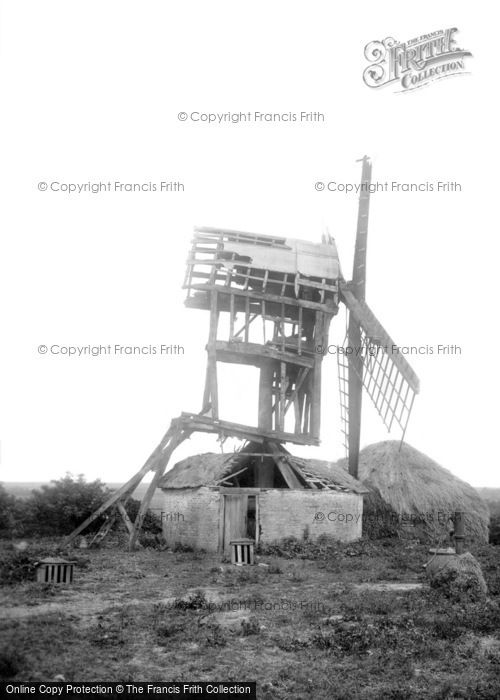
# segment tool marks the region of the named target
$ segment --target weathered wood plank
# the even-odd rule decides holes
[[[193,432],[197,431],[223,434],[227,436],[240,437],[256,442],[261,443],[267,439],[274,440],[281,442],[290,442],[295,444],[312,445],[319,445],[319,440],[308,435],[299,435],[292,433],[277,431],[265,431],[251,426],[247,426],[223,420],[214,420],[207,416],[203,416],[196,414],[182,413],[181,418],[185,429],[189,429]]]

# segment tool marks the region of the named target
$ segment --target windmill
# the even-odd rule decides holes
[[[94,539],[98,541],[104,537],[116,518],[121,517],[129,533],[129,547],[134,547],[151,500],[174,450],[195,432],[216,433],[222,442],[229,436],[244,440],[268,460],[259,477],[261,486],[266,483],[266,468],[278,469],[282,482],[289,488],[321,488],[325,487],[296,468],[284,444],[319,445],[321,416],[322,365],[331,322],[343,303],[347,307],[348,320],[344,351],[338,354],[341,417],[350,474],[357,478],[360,440],[362,389],[366,390],[388,430],[396,424],[405,432],[419,384],[417,377],[403,356],[392,352],[393,341],[365,302],[367,240],[371,169],[369,159],[364,156],[352,279],[348,282],[343,278],[335,242],[329,235],[319,244],[281,236],[271,236],[217,228],[195,228],[183,287],[187,290],[186,307],[209,312],[206,377],[200,413],[183,413],[173,420],[162,440],[141,469],[67,538],[67,544],[102,514],[111,513]],[[256,426],[228,421],[220,405],[218,367],[225,363],[255,367],[259,372]],[[130,521],[125,508],[128,499],[149,470],[154,472],[134,522]]]

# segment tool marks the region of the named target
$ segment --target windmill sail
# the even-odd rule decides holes
[[[356,370],[359,380],[366,390],[389,432],[396,423],[401,429],[404,436],[413,405],[415,395],[419,393],[419,379],[403,355],[398,351],[398,347],[378,320],[365,301],[359,301],[349,289],[343,288],[342,297],[350,313],[350,318],[354,320],[360,329],[360,344],[354,344],[347,333],[343,351],[339,356],[339,376],[341,380],[341,416],[348,416],[348,408],[346,404],[349,394],[342,377],[346,376],[346,368],[348,364]],[[343,430],[346,436],[350,435],[347,421],[343,419]],[[348,358],[356,354],[359,362],[350,362]]]
[[[364,386],[389,432],[395,423],[401,427],[404,436],[415,396],[419,391],[419,381],[409,364],[366,303],[366,268],[368,221],[370,198],[371,164],[367,156],[362,159],[362,169],[352,281],[340,285],[340,298],[348,308],[348,327],[343,352],[337,352],[339,381],[341,422],[348,459],[349,474],[358,478],[362,397],[362,390]]]

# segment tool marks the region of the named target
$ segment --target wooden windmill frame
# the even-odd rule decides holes
[[[186,307],[207,310],[210,316],[207,350],[207,366],[201,412],[183,413],[171,422],[169,429],[141,469],[67,538],[67,544],[100,516],[107,513],[107,518],[93,541],[101,540],[120,516],[129,534],[129,548],[134,548],[152,497],[175,449],[194,432],[205,432],[261,444],[274,455],[274,461],[289,488],[304,487],[287,460],[284,443],[319,446],[321,421],[321,370],[331,322],[343,302],[349,312],[345,345],[361,351],[338,354],[341,417],[350,473],[357,478],[360,440],[362,390],[364,386],[388,430],[396,423],[405,432],[419,384],[417,377],[403,356],[391,351],[394,343],[365,302],[367,237],[371,172],[371,163],[366,156],[362,160],[362,171],[356,240],[352,279],[346,282],[342,276],[335,242],[330,236],[318,245],[299,240],[211,228],[195,228],[184,283],[187,292]],[[257,426],[239,424],[220,417],[218,363],[253,366],[259,369]],[[127,514],[126,503],[149,470],[154,472],[133,523]]]

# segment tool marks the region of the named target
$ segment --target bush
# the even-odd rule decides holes
[[[33,490],[32,495],[27,501],[29,513],[28,534],[49,535],[66,535],[70,533],[96,510],[111,494],[111,490],[98,479],[92,482],[86,482],[82,474],[75,478],[69,473],[61,479],[52,481],[50,485],[45,485],[39,490]],[[103,520],[99,517],[89,526],[88,531],[96,531],[102,524]]]
[[[26,523],[28,519],[28,508],[25,501],[8,493],[1,483],[0,486],[0,537],[15,537],[25,535]]]
[[[34,580],[35,576],[35,559],[25,552],[18,551],[3,552],[0,568],[0,585],[9,584],[27,580]]]
[[[68,535],[99,508],[113,492],[98,479],[87,483],[83,475],[73,476],[67,473],[62,479],[56,480],[38,490],[33,490],[29,498],[21,499],[9,494],[0,484],[0,537],[58,536]],[[158,536],[162,533],[161,519],[155,514],[148,511],[143,521],[142,532],[147,539],[147,546],[158,546]],[[141,502],[130,498],[125,507],[131,520],[135,521]],[[92,522],[85,532],[89,533],[96,532],[111,513],[109,512]],[[120,517],[116,519],[115,529],[124,527]]]
[[[10,533],[14,525],[15,497],[10,494],[9,495],[1,483],[0,486],[0,532],[6,532]]]

